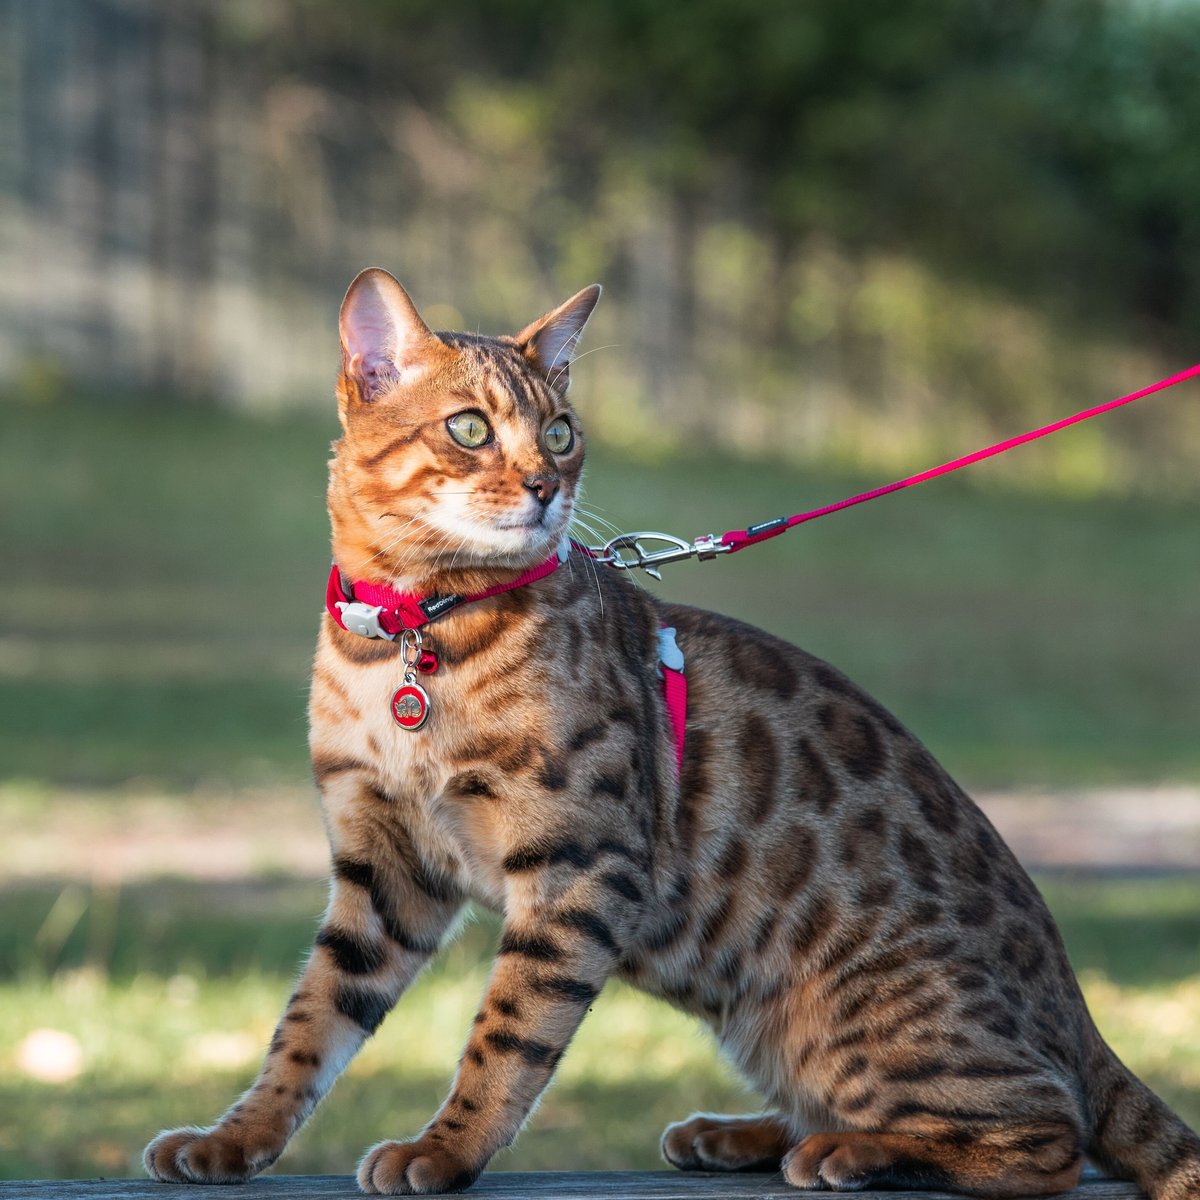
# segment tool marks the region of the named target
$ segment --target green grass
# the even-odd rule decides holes
[[[72,1177],[137,1173],[137,1151],[160,1126],[212,1119],[250,1079],[313,930],[324,892],[320,884],[283,879],[242,885],[211,885],[162,880],[117,891],[83,889],[73,898],[44,883],[0,890],[0,1112],[0,1177]],[[666,1123],[698,1108],[743,1109],[755,1102],[720,1063],[710,1041],[691,1021],[619,985],[610,985],[587,1018],[536,1118],[498,1169],[654,1167],[658,1133]],[[1200,1123],[1200,921],[1191,880],[1092,882],[1059,879],[1043,882],[1101,1027],[1118,1051],[1194,1124]],[[348,1172],[360,1150],[376,1138],[412,1133],[428,1118],[444,1094],[483,985],[497,931],[490,919],[471,926],[407,995],[279,1165],[281,1172]],[[42,1083],[17,1067],[18,1047],[30,1032],[43,1027],[67,1032],[83,1047],[83,1072],[69,1083]]]
[[[0,538],[9,568],[0,579],[0,779],[31,780],[23,819],[38,820],[38,804],[71,805],[69,785],[83,785],[115,806],[144,784],[203,805],[202,783],[303,785],[305,679],[326,576],[324,461],[335,422],[301,413],[269,419],[177,406],[1,406],[0,411]],[[943,481],[830,518],[730,560],[671,569],[660,591],[765,625],[841,666],[891,706],[968,785],[1200,780],[1200,504],[1037,495],[1008,486],[1002,464],[987,465],[967,481]],[[157,1127],[211,1118],[251,1076],[322,906],[322,885],[282,876],[221,885],[164,879],[133,884],[4,882],[0,895],[0,1178],[135,1173],[138,1149]],[[696,1108],[742,1108],[752,1102],[689,1021],[616,985],[599,999],[534,1122],[498,1167],[653,1167],[660,1127]],[[1200,1124],[1200,926],[1193,881],[1089,882],[1055,879],[1044,884],[1100,1023],[1119,1051],[1189,1118]],[[472,926],[406,998],[279,1166],[283,1171],[346,1171],[370,1140],[417,1130],[441,1098],[484,982],[494,926]],[[689,535],[727,529],[839,497],[880,481],[710,457],[638,463],[601,449],[592,455],[587,499],[621,528],[658,527]],[[21,1042],[39,1027],[68,1032],[83,1048],[82,1074],[65,1084],[40,1081],[18,1066]]]
[[[35,406],[0,403],[0,534],[8,568],[0,582],[0,776],[64,783],[297,781],[305,777],[303,695],[328,558],[323,496],[328,441],[337,434],[334,418],[293,413],[268,419],[166,403]],[[894,710],[970,786],[1200,779],[1200,502],[1038,495],[1007,486],[1003,462],[974,467],[971,478],[940,481],[828,518],[731,559],[671,568],[661,593],[722,610],[772,629],[840,665]],[[879,480],[704,457],[638,463],[599,448],[591,457],[587,500],[620,527],[660,527],[687,535],[739,526],[847,494]]]

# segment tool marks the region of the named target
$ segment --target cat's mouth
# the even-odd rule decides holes
[[[490,522],[492,528],[503,535],[516,534],[528,537],[547,536],[556,541],[570,520],[572,506],[560,494],[545,504],[525,504],[493,517]]]
[[[520,567],[532,565],[546,557],[561,541],[569,522],[570,513],[557,504],[540,513],[497,515],[481,521],[477,519],[457,522],[447,529],[441,520],[432,523],[451,535],[455,544],[451,557],[460,565]]]
[[[496,527],[503,530],[518,530],[531,531],[547,529],[552,523],[548,518],[548,514],[544,512],[525,518],[516,518],[509,520],[496,522]]]

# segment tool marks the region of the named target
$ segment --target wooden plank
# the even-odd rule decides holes
[[[804,1196],[830,1200],[831,1192],[799,1191],[788,1186],[779,1175],[660,1172],[486,1172],[466,1194],[468,1200],[581,1200],[598,1196],[610,1200],[801,1200]],[[349,1200],[360,1195],[351,1176],[303,1176],[266,1175],[239,1187],[166,1185],[145,1179],[113,1180],[0,1182],[0,1200],[75,1200],[307,1200]],[[1138,1200],[1142,1195],[1133,1184],[1091,1176],[1068,1196],[1077,1200]],[[903,1200],[919,1196],[923,1200],[960,1200],[944,1192],[869,1191],[852,1193],[863,1200]]]

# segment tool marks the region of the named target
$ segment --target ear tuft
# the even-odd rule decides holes
[[[424,373],[426,352],[433,335],[418,313],[410,297],[397,280],[379,267],[361,271],[350,286],[342,303],[339,319],[344,371],[355,383],[362,400],[369,402],[396,385],[412,381]]]
[[[528,326],[516,336],[517,343],[524,348],[526,355],[547,377],[551,383],[565,392],[569,386],[569,369],[585,326],[599,300],[602,290],[599,284],[593,284],[579,292],[564,303]]]

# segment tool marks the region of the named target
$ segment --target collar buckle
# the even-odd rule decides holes
[[[340,610],[342,626],[348,631],[364,637],[389,640],[394,640],[396,635],[388,632],[382,627],[379,619],[384,610],[383,605],[370,605],[357,601],[336,601],[336,607]]]

